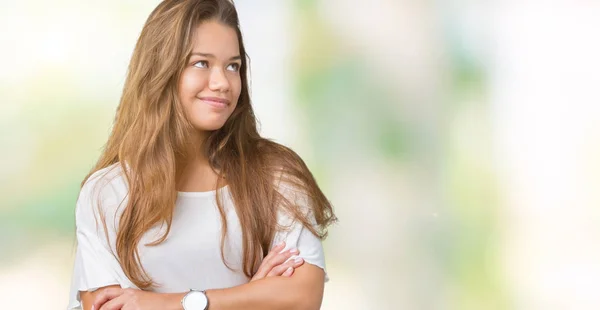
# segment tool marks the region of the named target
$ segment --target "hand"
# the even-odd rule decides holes
[[[252,278],[250,282],[268,277],[277,276],[281,276],[288,277],[292,275],[294,271],[294,269],[300,267],[305,261],[300,257],[287,261],[291,256],[299,254],[298,249],[291,249],[282,253],[279,252],[285,248],[285,242],[284,242],[274,247],[263,260],[257,272]]]
[[[151,292],[130,288],[125,289],[119,288],[108,288],[100,293],[95,299],[92,306],[92,310],[160,310],[172,308],[170,305],[179,303],[182,297],[181,294],[164,294]]]

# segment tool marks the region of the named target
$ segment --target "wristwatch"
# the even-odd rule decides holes
[[[209,305],[207,296],[205,292],[200,290],[190,289],[190,291],[182,298],[181,303],[184,309],[185,310],[207,310]]]

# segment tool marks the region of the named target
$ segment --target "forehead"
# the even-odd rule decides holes
[[[225,57],[227,58],[235,56],[239,54],[239,44],[237,35],[235,29],[214,20],[210,20],[202,23],[196,28],[192,38],[192,52],[212,53],[218,57]]]

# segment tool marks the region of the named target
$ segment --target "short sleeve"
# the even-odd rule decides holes
[[[286,245],[284,251],[296,247],[299,251],[299,255],[295,256],[291,258],[299,257],[303,258],[305,262],[320,267],[325,273],[325,282],[329,281],[326,267],[324,251],[321,240],[315,235],[299,221],[293,218],[285,212],[279,210],[278,217],[278,224],[282,227],[286,228],[279,231],[275,234],[272,244],[273,247],[285,241]],[[314,217],[307,207],[305,197],[289,189],[282,192],[288,199],[291,199],[302,207],[307,212],[310,223],[316,227],[317,223]]]
[[[118,209],[113,207],[117,197],[114,195],[106,199],[100,196],[107,194],[105,190],[99,191],[100,195],[90,195],[95,189],[96,181],[90,181],[83,186],[76,204],[76,228],[77,246],[70,292],[68,310],[75,309],[81,309],[80,291],[93,291],[99,288],[111,285],[119,285],[124,288],[135,287],[125,275],[111,248],[110,241],[114,242],[116,235],[114,227],[116,213],[111,215],[107,210]],[[99,215],[98,202],[102,203],[108,231],[108,240]],[[117,191],[108,191],[109,194]]]

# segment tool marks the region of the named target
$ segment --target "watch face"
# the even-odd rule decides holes
[[[183,303],[185,310],[205,310],[208,302],[206,295],[203,292],[195,291],[191,291],[191,292],[187,294],[183,302]]]

